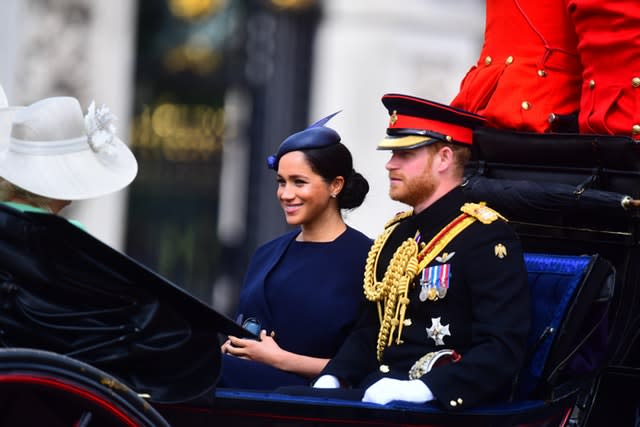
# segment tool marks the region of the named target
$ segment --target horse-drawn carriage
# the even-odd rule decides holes
[[[474,201],[484,201],[507,217],[523,242],[533,304],[533,322],[526,365],[514,380],[511,401],[450,413],[433,404],[391,403],[387,405],[216,388],[221,360],[219,349],[221,334],[249,336],[248,332],[144,266],[105,245],[61,218],[0,207],[0,378],[0,425],[95,426],[322,425],[471,426],[567,426],[634,425],[640,405],[640,369],[639,336],[640,277],[639,216],[635,201],[640,197],[640,148],[630,138],[590,135],[539,135],[480,129],[475,134],[476,155],[467,170],[466,192]]]

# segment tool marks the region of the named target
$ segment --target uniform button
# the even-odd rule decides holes
[[[383,373],[388,373],[390,370],[389,366],[387,365],[380,365],[379,370]]]
[[[463,400],[462,398],[458,398],[457,401],[458,404],[461,405],[463,404]]]
[[[508,65],[512,64],[514,60],[513,56],[508,56],[506,59],[505,64]]]
[[[592,89],[594,88],[596,83],[595,84],[595,80],[590,80],[589,83],[589,88]]]
[[[549,114],[548,118],[548,122],[551,123],[552,123],[557,119],[557,115],[553,113],[552,113],[550,114]]]
[[[521,104],[522,109],[527,110],[529,110],[531,108],[531,104],[529,102],[525,101],[524,100]]]
[[[540,70],[537,71],[538,76],[543,78],[547,76],[547,74],[545,70],[540,69]]]
[[[412,320],[409,318],[403,321],[404,326],[411,326],[412,324]]]
[[[636,88],[639,87],[640,87],[640,77],[633,77],[631,81],[632,87]]]
[[[484,61],[485,65],[490,65],[492,63],[492,59],[491,56],[487,56]]]
[[[457,402],[454,400],[452,400],[449,402],[450,406],[455,407],[457,406]]]
[[[452,142],[453,138],[450,135],[446,135],[445,138],[447,141],[448,142]]]
[[[632,134],[636,135],[640,134],[640,125],[638,124],[636,124],[632,126]]]

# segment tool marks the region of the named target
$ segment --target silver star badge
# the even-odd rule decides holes
[[[427,333],[429,338],[434,339],[436,345],[444,345],[443,337],[447,336],[451,336],[449,329],[449,325],[442,325],[440,321],[440,317],[436,318],[431,318],[432,324],[431,328],[426,328]]]

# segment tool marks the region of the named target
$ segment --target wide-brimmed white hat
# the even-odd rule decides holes
[[[136,159],[125,143],[115,136],[114,117],[105,106],[97,108],[93,102],[88,109],[88,113],[84,117],[78,100],[72,97],[53,97],[38,101],[16,112],[13,119],[12,128],[8,146],[0,152],[0,176],[17,186],[35,194],[58,200],[78,200],[102,196],[124,188],[135,178],[138,168]]]

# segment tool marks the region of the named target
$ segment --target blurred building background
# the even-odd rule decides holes
[[[456,93],[460,81],[479,53],[484,25],[484,1],[385,0],[121,0],[0,0],[0,81],[13,105],[25,105],[47,96],[75,95],[85,107],[93,100],[107,104],[118,117],[119,135],[132,146],[139,163],[139,175],[130,187],[114,195],[76,204],[64,215],[82,220],[90,233],[155,270],[225,314],[232,314],[246,265],[255,247],[288,229],[275,196],[275,175],[266,168],[266,159],[286,136],[337,110],[343,111],[330,122],[354,154],[356,169],[370,181],[371,191],[363,206],[347,214],[347,222],[374,238],[388,218],[405,207],[388,200],[385,164],[389,154],[374,150],[389,120],[379,98],[386,92],[407,93],[447,103]]]

